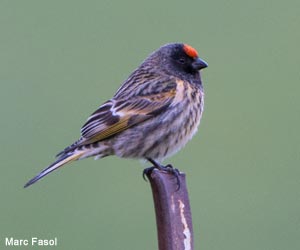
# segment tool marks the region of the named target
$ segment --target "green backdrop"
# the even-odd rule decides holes
[[[23,247],[17,249],[62,249],[66,250],[93,249],[157,249],[155,217],[149,184],[143,181],[141,173],[144,166],[137,161],[110,157],[97,161],[90,159],[77,162],[54,173],[28,189],[22,189],[24,183],[53,161],[55,154],[79,137],[79,129],[89,115],[103,102],[110,98],[129,74],[151,52],[166,43],[178,41],[191,44],[210,65],[202,74],[206,95],[205,110],[199,132],[185,149],[167,161],[186,173],[192,208],[195,239],[195,249],[208,250],[276,250],[300,248],[300,134],[300,104],[299,97],[300,85],[299,54],[300,34],[300,2],[295,0],[279,1],[240,1],[236,0],[218,1],[67,1],[11,1],[5,0],[0,2],[0,107],[1,111],[0,220],[0,249],[11,249],[5,246],[5,238],[28,239],[33,237],[58,239],[58,247]]]

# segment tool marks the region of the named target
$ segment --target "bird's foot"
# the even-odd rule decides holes
[[[150,175],[152,172],[156,167],[152,166],[154,167],[149,167],[144,169],[142,175],[144,180],[147,181],[147,180],[146,176]]]
[[[179,177],[180,175],[180,171],[172,166],[173,165],[169,164],[165,166],[162,165],[150,158],[146,159],[151,162],[154,166],[147,168],[146,167],[143,171],[143,178],[146,182],[147,181],[146,176],[149,176],[152,172],[154,169],[158,169],[162,171],[164,171],[173,175],[176,179],[177,184],[177,188],[176,190],[177,192],[180,188],[180,181]]]

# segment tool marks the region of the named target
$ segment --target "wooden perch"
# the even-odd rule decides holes
[[[159,250],[193,250],[193,233],[191,212],[190,207],[188,194],[186,186],[185,175],[184,173],[180,173],[179,177],[180,185],[179,191],[175,176],[165,171],[154,169],[153,171],[147,174],[147,176],[150,182],[153,195],[156,217]]]

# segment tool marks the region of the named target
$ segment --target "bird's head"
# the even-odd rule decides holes
[[[194,48],[189,45],[182,43],[170,43],[172,44],[167,44],[161,47],[150,55],[146,60],[145,63],[152,66],[154,70],[158,70],[168,74],[174,76],[178,77],[184,80],[188,80],[199,77],[199,71],[204,68],[208,66],[206,62],[198,57],[198,52]]]

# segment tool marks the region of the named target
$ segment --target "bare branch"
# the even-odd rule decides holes
[[[180,189],[177,191],[177,185],[176,178],[170,173],[160,170],[154,169],[152,172],[147,174],[147,176],[151,184],[156,215],[157,229],[159,250],[193,250],[193,233],[191,212],[190,207],[188,194],[186,186],[185,175],[184,173],[180,173],[179,179],[180,183]]]

